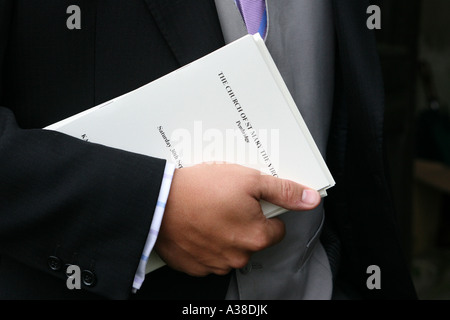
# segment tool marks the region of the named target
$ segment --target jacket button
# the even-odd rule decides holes
[[[84,285],[88,287],[91,287],[95,286],[96,282],[96,278],[95,273],[89,270],[83,270],[81,274],[82,281]]]
[[[247,265],[240,269],[239,270],[241,274],[245,275],[251,272],[252,270],[252,264],[250,261]]]
[[[61,259],[55,256],[50,256],[47,261],[48,265],[49,266],[51,270],[55,271],[59,271],[62,267],[63,263],[62,263]]]

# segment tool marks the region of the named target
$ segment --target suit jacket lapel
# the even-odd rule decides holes
[[[145,0],[145,1],[159,28],[173,52],[180,65],[184,65],[213,51],[224,45],[224,41],[215,5],[213,0],[175,0],[171,1],[163,0]]]

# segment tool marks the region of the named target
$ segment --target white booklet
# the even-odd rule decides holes
[[[204,162],[230,162],[257,169],[263,173],[295,181],[319,191],[322,196],[326,196],[326,190],[336,184],[268,50],[260,36],[256,34],[243,37],[185,66],[135,90],[44,128],[58,131],[87,141],[168,160],[180,168]],[[269,218],[281,214],[287,210],[261,200],[264,214]],[[164,264],[151,256],[148,270],[152,270]]]

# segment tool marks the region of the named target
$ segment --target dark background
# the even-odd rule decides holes
[[[376,31],[377,43],[384,79],[386,100],[385,123],[385,136],[390,178],[402,233],[402,241],[410,264],[411,272],[420,299],[450,300],[450,177],[450,123],[448,116],[450,97],[450,0],[377,0],[371,2],[381,8],[381,29]]]

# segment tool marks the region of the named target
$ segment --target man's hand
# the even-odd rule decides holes
[[[175,170],[170,193],[160,231],[155,247],[158,254],[171,268],[196,276],[203,276],[211,273],[226,274],[233,268],[240,268],[246,265],[253,253],[275,244],[283,239],[285,231],[283,222],[278,218],[267,219],[263,214],[258,200],[262,199],[290,210],[311,210],[320,203],[320,196],[317,192],[294,182],[262,174],[256,170],[233,164],[201,164],[194,166]]]

